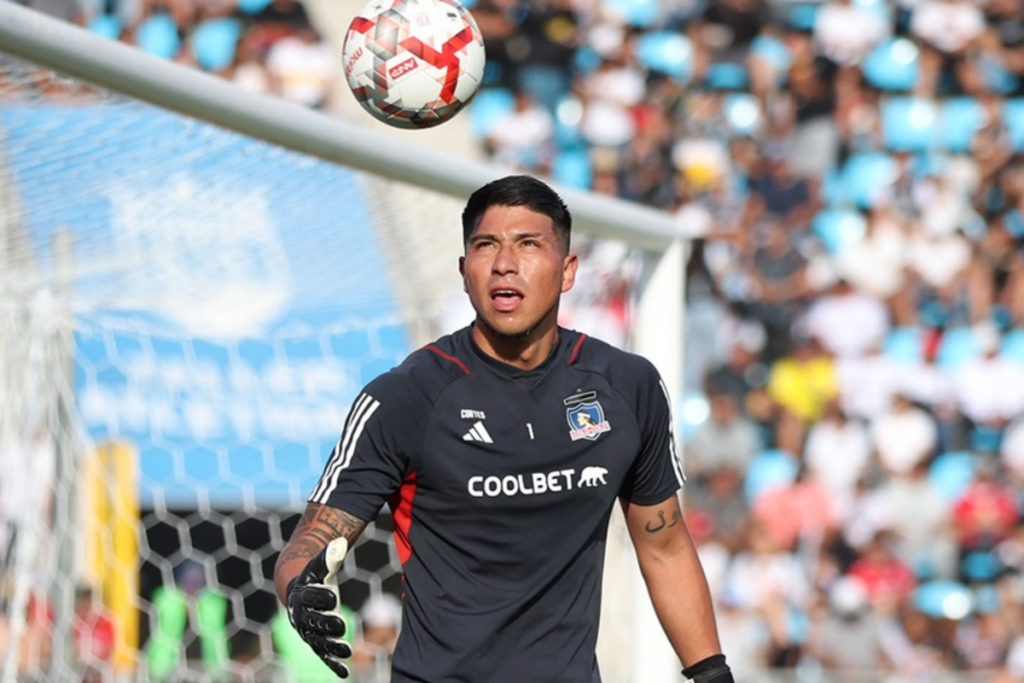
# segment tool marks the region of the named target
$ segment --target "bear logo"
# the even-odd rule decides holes
[[[605,476],[608,472],[607,468],[595,466],[588,466],[583,469],[577,487],[581,487],[585,486],[590,487],[607,484]]]

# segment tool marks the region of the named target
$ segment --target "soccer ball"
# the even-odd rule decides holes
[[[351,90],[364,109],[379,120],[396,127],[410,129],[431,127],[447,121],[465,107],[479,88],[485,63],[483,38],[470,12],[456,0],[370,0],[349,25],[343,48],[344,72]]]

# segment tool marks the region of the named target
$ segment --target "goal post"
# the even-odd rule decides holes
[[[224,80],[152,57],[11,3],[0,3],[0,174],[0,311],[11,324],[0,340],[46,328],[49,366],[23,365],[34,337],[5,347],[0,363],[39,371],[24,380],[9,374],[0,383],[0,441],[22,438],[34,423],[26,407],[48,399],[55,407],[45,423],[61,491],[52,516],[39,522],[43,548],[22,544],[21,566],[0,566],[0,589],[27,603],[27,579],[45,579],[59,637],[46,664],[49,681],[74,678],[69,611],[75,586],[83,580],[100,590],[123,635],[108,681],[145,668],[145,653],[129,651],[133,642],[145,642],[156,607],[134,595],[179,580],[179,570],[197,557],[210,585],[236,571],[252,578],[243,586],[225,586],[231,636],[244,646],[250,636],[270,650],[270,630],[253,628],[238,615],[267,609],[267,560],[288,534],[314,473],[330,448],[327,424],[336,430],[357,387],[433,336],[453,278],[459,245],[458,212],[471,191],[509,170],[426,147],[335,117],[239,89]],[[672,215],[568,187],[555,187],[570,206],[578,233],[591,240],[616,239],[643,251],[635,293],[630,346],[655,362],[677,403],[683,390],[684,241]],[[607,683],[677,681],[678,673],[620,528],[608,547],[620,553],[608,569],[627,574],[606,581],[606,612],[629,622],[627,629],[602,628],[603,648],[618,664],[605,667]],[[351,553],[345,570],[364,586],[361,600],[393,589],[396,566],[384,518]],[[230,333],[218,315],[226,309],[270,320],[305,295],[314,300],[267,335]],[[288,272],[281,260],[302,258],[327,277],[332,258],[348,258],[327,292],[313,292],[301,272]],[[265,223],[272,212],[289,212],[299,226],[282,233]],[[78,220],[64,250],[39,238],[56,234]],[[18,654],[6,654],[2,683],[17,680]],[[14,642],[33,627],[19,616],[7,625]],[[271,189],[257,190],[236,181],[250,170]],[[243,285],[265,308],[249,308],[237,290]],[[311,310],[340,296],[349,309]],[[31,81],[53,77],[55,97]],[[382,270],[361,270],[353,251]],[[75,92],[92,98],[90,107],[74,102]],[[44,558],[51,575],[32,577],[42,562]],[[397,283],[384,292],[374,279]],[[146,150],[149,160],[125,159]],[[74,263],[59,265],[70,251]]]

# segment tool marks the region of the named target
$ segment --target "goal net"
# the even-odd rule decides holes
[[[426,341],[470,321],[457,272],[461,199],[322,160],[170,112],[4,53],[0,44],[0,681],[335,681],[291,630],[273,592],[273,566],[336,439],[346,411],[361,386]],[[618,243],[581,236],[581,249],[593,251],[566,311],[584,328],[629,345],[635,285],[648,276],[644,256]],[[391,518],[385,510],[346,559],[345,597],[355,637],[371,628],[387,633],[401,589],[401,568],[391,542]],[[609,599],[601,638],[625,653],[634,596],[628,589]],[[368,647],[359,667],[364,680],[387,680],[387,647]],[[601,662],[609,681],[629,680],[628,657]],[[610,571],[628,576],[627,560],[619,553],[609,559]],[[616,291],[624,306],[608,307],[607,292]]]

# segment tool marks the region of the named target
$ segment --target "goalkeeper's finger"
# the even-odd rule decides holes
[[[332,656],[325,656],[321,658],[333,672],[339,677],[343,679],[348,678],[350,674],[350,672],[347,666],[342,660]]]
[[[341,636],[345,634],[347,627],[342,617],[335,613],[327,613],[311,610],[307,610],[296,614],[294,620],[298,627],[313,633],[329,636]]]
[[[315,633],[307,632],[303,634],[308,644],[323,658],[329,657],[339,659],[346,659],[352,657],[352,650],[348,643],[338,637],[328,637]]]

